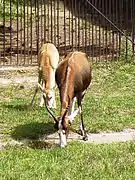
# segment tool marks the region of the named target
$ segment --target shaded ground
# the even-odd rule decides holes
[[[58,47],[60,54],[64,54],[66,50],[67,51],[71,51],[74,49],[76,49],[87,52],[89,56],[96,57],[100,56],[104,56],[104,58],[107,58],[107,55],[111,55],[113,59],[121,49],[121,38],[120,34],[115,33],[108,29],[105,29],[99,26],[99,24],[92,24],[92,20],[84,10],[85,15],[81,16],[77,16],[77,12],[73,12],[67,5],[64,9],[64,5],[61,0],[58,5],[57,1],[48,1],[43,4],[39,1],[35,6],[31,6],[21,7],[22,13],[17,19],[10,21],[6,21],[5,24],[6,25],[0,24],[0,65],[6,65],[10,64],[15,65],[27,65],[31,64],[36,65],[37,63],[37,54],[41,44],[47,41],[52,42]],[[25,11],[25,17],[23,12]]]

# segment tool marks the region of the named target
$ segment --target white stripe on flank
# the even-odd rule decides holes
[[[66,101],[67,94],[69,83],[69,78],[71,74],[71,70],[70,66],[68,66],[67,71],[66,82],[64,95],[63,100]],[[74,52],[71,57],[70,56],[69,60],[73,58]],[[68,62],[69,62],[69,61],[68,60]]]

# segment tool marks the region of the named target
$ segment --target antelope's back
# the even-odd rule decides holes
[[[56,82],[59,88],[65,83],[66,78],[68,71],[68,66],[70,70],[71,68],[71,74],[72,78],[71,78],[74,82],[74,92],[76,93],[80,91],[84,91],[89,85],[91,81],[91,71],[90,62],[89,64],[87,56],[86,54],[81,52],[76,51],[68,54],[62,62],[61,61],[56,71],[56,76],[55,74],[56,80]]]
[[[43,44],[39,52],[39,57],[38,62],[39,60],[39,66],[43,66],[46,65],[47,67],[47,64],[50,64],[53,69],[56,69],[58,65],[59,59],[59,54],[57,49],[54,44],[50,43],[47,43]]]
[[[75,52],[73,58],[75,69],[75,90],[74,90],[76,94],[79,91],[83,91],[88,88],[88,87],[90,84],[92,76],[91,73],[92,69],[89,62],[86,54],[82,52]]]

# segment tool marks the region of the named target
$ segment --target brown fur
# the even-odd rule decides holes
[[[70,52],[65,58],[59,65],[56,71],[55,78],[56,78],[56,82],[58,86],[60,94],[61,108],[60,118],[63,120],[63,127],[65,130],[68,126],[68,121],[66,118],[62,119],[64,118],[63,117],[67,107],[71,105],[72,99],[75,97],[77,97],[79,102],[79,99],[82,100],[82,96],[83,91],[87,89],[91,81],[91,70],[89,62],[88,62],[86,54],[81,52]],[[66,117],[67,113],[66,112],[65,117]]]

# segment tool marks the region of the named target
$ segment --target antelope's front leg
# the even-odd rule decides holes
[[[49,108],[56,109],[56,103],[55,94],[55,90],[53,89],[49,91],[51,92],[48,94],[48,106]]]
[[[72,125],[72,122],[77,115],[79,111],[79,109],[75,110],[73,109],[75,109],[75,105],[76,97],[74,97],[71,104],[68,115],[69,117],[70,122]]]
[[[88,135],[84,126],[83,115],[82,109],[82,105],[79,106],[79,111],[81,118],[80,128],[82,136],[83,136],[83,140],[86,141],[88,140]]]
[[[41,79],[41,75],[39,73],[38,82],[38,83],[35,90],[34,95],[31,102],[31,105],[33,108],[34,104],[35,98],[39,88],[39,84],[40,84],[42,80]]]
[[[39,107],[43,107],[44,103],[43,92],[41,92],[40,95],[40,100]],[[42,83],[42,91],[45,87],[45,83]]]

